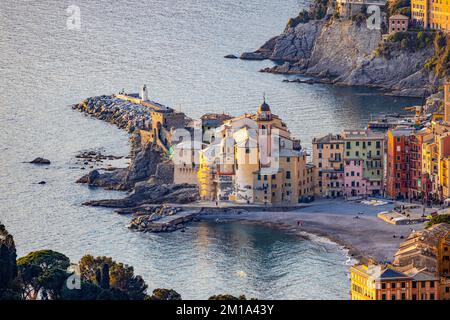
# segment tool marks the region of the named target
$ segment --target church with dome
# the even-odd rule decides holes
[[[209,135],[216,138],[199,152],[198,184],[201,199],[209,201],[226,201],[251,204],[295,204],[313,195],[313,167],[307,163],[307,152],[302,148],[299,140],[293,138],[286,125],[279,116],[273,114],[269,105],[265,99],[254,114],[247,114],[224,121],[221,125],[214,129],[214,133]]]

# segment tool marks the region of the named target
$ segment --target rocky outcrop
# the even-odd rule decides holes
[[[314,46],[322,31],[324,25],[324,21],[312,21],[305,24],[300,24],[296,27],[288,30],[284,33],[269,40],[263,46],[253,53],[245,53],[241,55],[241,59],[270,59],[276,61],[283,61],[296,63],[310,58],[314,48]]]
[[[135,213],[128,226],[128,228],[138,231],[143,232],[161,232],[174,231],[180,228],[183,223],[189,222],[193,219],[189,215],[185,221],[183,218],[177,219],[176,214],[184,210],[178,207],[174,207],[167,205],[163,205],[161,206],[157,206],[146,210],[148,211]],[[162,224],[156,223],[161,219],[169,216],[174,217],[173,221],[176,221],[177,223]]]
[[[162,162],[164,157],[158,149],[151,143],[142,146],[138,140],[132,144],[132,157],[130,166],[127,168],[120,168],[112,170],[102,170],[102,173],[98,170],[94,170],[79,179],[76,183],[84,183],[90,186],[100,187],[113,190],[129,190],[133,188],[136,183],[150,179],[156,172],[158,165]]]
[[[149,182],[155,184],[173,184],[174,182],[174,165],[172,161],[169,160],[158,164],[156,170],[155,174],[149,179]]]
[[[136,212],[139,211],[139,207],[148,204],[160,204],[164,203],[181,204],[190,203],[198,200],[198,187],[195,185],[186,184],[172,185],[163,185],[144,182],[137,184],[130,195],[122,199],[112,199],[89,201],[84,203],[84,205],[97,206],[115,208],[134,208]]]
[[[265,72],[288,74],[300,74],[317,77],[336,84],[380,87],[396,95],[409,96],[422,96],[435,92],[440,81],[433,73],[424,68],[424,64],[434,55],[432,44],[414,51],[410,48],[394,47],[388,56],[378,54],[377,51],[383,43],[381,31],[368,29],[365,23],[334,18],[320,20],[312,20],[306,23],[300,23],[294,28],[287,28],[284,33],[269,40],[259,49],[254,52],[242,54],[241,59],[269,59],[277,62],[276,66],[261,70]]]
[[[50,165],[51,163],[51,161],[47,159],[39,157],[38,157],[28,163],[40,165]]]

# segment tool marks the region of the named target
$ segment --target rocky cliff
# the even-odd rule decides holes
[[[357,20],[343,20],[333,16],[320,20],[311,20],[306,23],[300,23],[294,27],[289,27],[280,35],[269,40],[260,48],[254,52],[241,54],[241,59],[269,59],[277,62],[276,66],[262,70],[266,72],[289,74],[301,74],[317,77],[336,84],[352,86],[356,85],[380,87],[393,94],[404,96],[423,96],[435,92],[440,84],[440,80],[433,71],[423,67],[434,55],[432,40],[424,46],[415,46],[417,41],[409,45],[397,37],[390,37],[382,41],[381,30],[370,30],[367,26],[365,21]],[[414,33],[414,37],[419,37],[418,33]],[[383,54],[379,53],[384,50]]]

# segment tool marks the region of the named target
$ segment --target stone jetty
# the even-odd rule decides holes
[[[132,219],[128,226],[131,229],[142,232],[170,232],[184,228],[185,224],[195,219],[195,217],[201,212],[198,210],[184,210],[179,207],[172,207],[168,205],[161,205],[163,206],[148,207],[145,212],[140,211],[133,215]]]
[[[151,109],[141,104],[135,103],[119,98],[114,95],[104,95],[100,96],[92,97],[86,99],[79,103],[72,106],[72,109],[85,113],[99,119],[116,125],[120,128],[126,130],[131,133],[137,129],[148,130],[151,126]]]

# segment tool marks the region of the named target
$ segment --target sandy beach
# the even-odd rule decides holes
[[[205,216],[206,219],[237,220],[246,223],[258,223],[282,229],[286,231],[301,235],[313,234],[327,238],[347,248],[352,256],[357,259],[373,258],[379,261],[391,261],[401,242],[409,235],[411,231],[423,229],[423,224],[407,225],[391,225],[376,217],[377,213],[393,209],[393,204],[374,206],[340,200],[319,199],[298,210],[285,212],[252,212],[237,214],[230,214]]]

